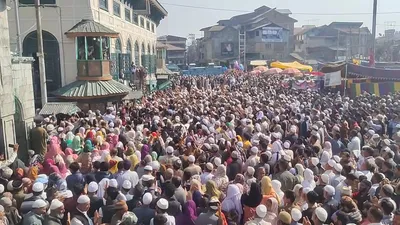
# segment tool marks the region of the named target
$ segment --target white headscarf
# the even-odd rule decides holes
[[[314,176],[313,171],[307,168],[306,170],[305,168],[304,175],[304,181],[302,183],[303,188],[311,188],[313,190],[316,186],[316,184],[314,180]]]
[[[243,213],[241,202],[241,193],[239,187],[235,184],[230,184],[227,189],[227,195],[223,201],[222,200],[221,208],[226,212],[228,212],[232,210],[236,210],[236,211],[239,215],[239,220],[240,222],[240,218]]]
[[[281,205],[283,205],[283,201],[284,193],[281,189],[281,185],[282,186],[280,181],[276,180],[272,180],[271,185],[272,183],[272,187],[280,199],[279,198]]]

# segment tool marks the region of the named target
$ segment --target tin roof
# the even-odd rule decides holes
[[[90,36],[99,36],[114,37],[118,37],[119,33],[107,27],[106,26],[91,19],[82,19],[82,20],[65,33],[68,37]]]
[[[55,95],[62,98],[71,99],[83,99],[98,98],[102,98],[114,96],[123,96],[128,94],[131,90],[131,88],[119,82],[114,80],[100,81],[92,81],[78,80],[61,88],[54,92]]]
[[[71,115],[77,112],[81,111],[82,110],[78,107],[76,102],[48,102],[50,103],[46,103],[41,110],[40,109],[39,115],[46,115],[57,114],[61,113]]]
[[[156,74],[159,75],[172,75],[173,73],[172,71],[165,67],[161,68],[157,68],[156,70]]]

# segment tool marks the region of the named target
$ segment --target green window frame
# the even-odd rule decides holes
[[[114,0],[113,3],[113,14],[116,16],[121,17],[121,6],[119,2]]]
[[[132,22],[131,15],[131,10],[127,8],[125,8],[125,20],[129,22]]]

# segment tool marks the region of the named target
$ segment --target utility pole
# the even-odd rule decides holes
[[[371,52],[374,60],[372,66],[376,65],[375,64],[375,52],[376,32],[376,28],[377,12],[377,0],[373,0],[373,14],[372,31],[372,36],[373,40],[372,44],[372,48]]]
[[[17,43],[17,48],[18,56],[22,57],[22,46],[20,26],[19,9],[19,0],[14,0],[15,14],[16,25]]]
[[[40,80],[41,94],[41,98],[42,108],[47,102],[47,87],[46,82],[45,63],[44,54],[43,39],[42,32],[41,19],[40,4],[40,0],[35,0],[36,19],[37,27],[37,28],[38,50],[37,55],[39,62],[39,70]]]

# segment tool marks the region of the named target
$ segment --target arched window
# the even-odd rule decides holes
[[[138,43],[136,40],[134,48],[134,55],[135,65],[138,65],[136,66],[140,65],[140,51],[139,47],[140,48]]]
[[[121,41],[118,37],[118,39],[116,39],[115,44],[115,53],[122,53]]]
[[[146,48],[144,43],[142,43],[141,52],[142,55],[145,55],[146,53]]]
[[[147,47],[148,51],[148,55],[149,53],[151,56],[152,52],[152,48],[151,50],[150,44],[148,44],[148,49]]]
[[[126,48],[126,53],[131,53],[132,51],[131,41],[129,40],[128,40]]]

